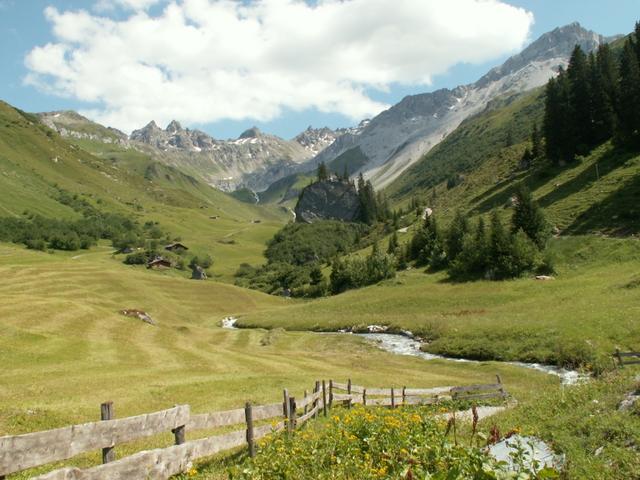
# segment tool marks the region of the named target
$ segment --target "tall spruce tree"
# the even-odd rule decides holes
[[[538,123],[534,123],[532,130],[531,137],[532,148],[531,149],[531,160],[535,162],[540,160],[544,155],[544,151],[542,135],[538,127]]]
[[[572,133],[573,130],[571,121],[569,95],[569,83],[567,73],[561,69],[557,77],[549,81],[546,87],[545,108],[543,130],[546,141],[545,147],[547,157],[555,163],[559,163],[572,158],[575,144]]]
[[[519,184],[516,194],[517,200],[511,222],[512,224],[512,233],[514,234],[521,230],[542,250],[549,237],[550,231],[549,225],[542,209],[533,198],[528,188],[524,184]]]
[[[328,171],[328,170],[325,163],[321,162],[317,170],[317,177],[318,181],[322,182],[327,180],[329,176]]]
[[[593,143],[591,96],[591,90],[589,68],[587,57],[581,47],[577,45],[574,49],[572,53],[567,71],[569,86],[569,114],[570,118],[569,129],[570,137],[569,141],[574,142],[573,145],[567,145],[570,158],[577,153],[583,155],[589,152]]]
[[[600,47],[597,54],[590,54],[589,59],[589,65],[591,81],[591,102],[593,125],[593,143],[598,144],[610,139],[614,133],[616,122],[616,116],[614,107],[616,94],[616,76],[615,65],[609,47],[605,44]]]
[[[505,228],[496,209],[491,216],[491,222],[488,246],[487,251],[488,267],[491,272],[493,278],[499,279],[509,277],[511,270],[511,240],[510,235]]]
[[[460,210],[457,210],[447,233],[446,240],[446,251],[447,257],[450,262],[454,260],[459,255],[462,250],[464,237],[470,230],[469,224],[467,219]]]
[[[620,63],[620,74],[618,108],[619,116],[617,135],[624,144],[639,145],[640,129],[640,64],[638,57],[636,45],[638,44],[631,39],[628,39],[625,44],[623,50]]]

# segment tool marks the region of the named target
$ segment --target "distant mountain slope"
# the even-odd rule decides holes
[[[124,145],[128,143],[128,136],[124,133],[114,128],[106,127],[91,121],[74,111],[56,111],[52,112],[40,113],[36,115],[44,125],[56,131],[62,136],[78,139],[85,139],[98,141],[106,143],[115,143]]]
[[[360,132],[343,136],[313,159],[312,164],[317,164],[323,161],[327,164],[345,152],[358,146],[369,161],[360,169],[378,188],[387,186],[451,133],[467,118],[481,111],[493,100],[501,96],[523,92],[542,85],[562,67],[566,66],[572,49],[577,43],[590,52],[606,39],[581,27],[577,22],[545,34],[520,53],[510,58],[502,65],[493,69],[475,83],[451,89],[443,89],[430,93],[408,96],[399,103],[376,117]]]
[[[606,143],[581,160],[562,168],[543,162],[526,169],[521,168],[520,162],[525,149],[530,146],[529,137],[534,121],[540,125],[544,109],[543,92],[539,89],[532,92],[494,101],[482,112],[464,121],[460,127],[388,187],[386,191],[396,205],[406,205],[413,197],[432,209],[438,217],[446,223],[458,208],[469,216],[486,215],[496,208],[508,215],[517,184],[523,182],[531,189],[558,233],[567,234],[598,233],[612,235],[630,235],[640,233],[640,207],[637,200],[640,196],[640,152],[631,152],[617,149],[610,143]]]
[[[80,216],[62,197],[74,198],[87,203],[102,211],[122,213],[141,222],[151,221],[160,223],[164,230],[175,236],[179,236],[196,252],[208,252],[217,260],[217,272],[226,278],[231,276],[240,263],[247,261],[260,264],[265,243],[290,217],[290,213],[278,208],[267,208],[243,203],[172,166],[155,161],[147,155],[134,149],[128,149],[116,143],[106,143],[88,138],[73,138],[73,144],[42,124],[37,116],[18,111],[4,102],[0,102],[0,216],[21,217],[26,213],[58,218],[76,218]]]
[[[247,130],[234,140],[218,140],[201,131],[183,128],[179,122],[173,121],[163,130],[153,121],[129,136],[115,129],[102,126],[72,111],[38,113],[39,120],[65,137],[76,140],[87,140],[120,145],[124,147],[141,151],[166,164],[177,167],[224,191],[230,191],[240,188],[247,188],[258,191],[264,190],[273,182],[303,168],[305,162],[316,155],[342,135],[353,130],[342,129],[334,130],[327,128],[314,129],[310,127],[292,140],[286,140],[276,136],[263,133],[256,126]]]

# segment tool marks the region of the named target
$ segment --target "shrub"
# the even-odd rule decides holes
[[[145,264],[153,257],[158,253],[156,252],[150,251],[145,251],[137,252],[127,255],[124,261],[125,264],[130,265],[140,265]]]

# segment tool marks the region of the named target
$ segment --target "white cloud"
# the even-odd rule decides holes
[[[206,123],[224,119],[268,121],[278,116],[285,109],[302,110],[310,108],[344,114],[356,120],[377,113],[387,107],[371,98],[366,91],[388,89],[392,84],[428,85],[433,77],[460,62],[483,62],[523,47],[534,19],[530,13],[497,0],[318,0],[313,5],[300,0],[171,0],[156,17],[143,10],[156,0],[115,0],[133,9],[124,19],[119,20],[82,11],[60,11],[50,7],[44,12],[52,26],[55,42],[34,48],[25,59],[30,72],[26,81],[54,93],[94,104],[88,113],[97,120],[128,131],[154,119],[164,124],[174,118],[186,123]]]
[[[117,8],[121,8],[133,10],[144,10],[163,1],[164,0],[98,0],[93,8],[99,12],[106,12],[114,10]]]

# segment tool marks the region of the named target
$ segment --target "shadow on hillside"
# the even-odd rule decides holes
[[[506,205],[509,199],[513,196],[517,183],[524,182],[530,190],[534,190],[545,184],[563,170],[554,167],[552,170],[548,169],[544,170],[536,170],[510,178],[501,182],[490,189],[484,194],[479,194],[476,198],[486,197],[483,201],[473,208],[471,212],[482,214],[487,213],[497,207]],[[494,193],[487,197],[493,190]]]
[[[484,199],[490,198],[494,196],[501,190],[513,182],[526,178],[526,174],[524,172],[520,172],[514,176],[516,177],[510,177],[498,182],[493,186],[481,193],[476,196],[471,200],[471,204],[474,204],[480,202]]]
[[[566,229],[566,233],[577,234],[598,231],[613,235],[627,235],[640,233],[640,175],[636,175],[626,182],[623,186],[601,201],[594,204],[585,211]]]
[[[544,209],[590,186],[597,181],[597,174],[595,164],[587,168],[575,177],[561,185],[539,199],[538,202]],[[601,180],[636,154],[614,150],[609,150],[596,161]]]
[[[576,176],[555,188],[550,192],[539,199],[538,202],[544,209],[588,187],[598,179],[594,165],[587,168]],[[496,185],[486,192],[496,191],[493,195],[486,198],[472,210],[478,213],[486,213],[497,206],[506,205],[509,199],[514,193],[517,182],[512,179]],[[533,191],[552,181],[567,168],[575,168],[577,164],[573,163],[566,167],[549,167],[532,171],[527,175],[521,178],[529,189]],[[597,163],[601,179],[638,154],[619,150],[608,150],[599,158]],[[501,190],[505,186],[505,182],[513,184]],[[486,194],[480,194],[477,198],[487,197]]]

